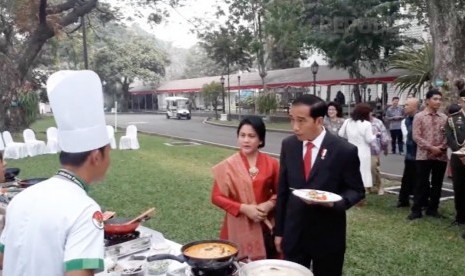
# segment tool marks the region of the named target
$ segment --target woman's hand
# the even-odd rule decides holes
[[[266,213],[262,210],[256,205],[248,204],[241,204],[240,208],[240,212],[245,215],[250,219],[254,221],[255,222],[259,222],[263,221],[266,217],[267,213]]]
[[[267,201],[262,203],[261,203],[257,205],[258,208],[267,215],[274,207],[274,206],[273,202],[269,201]]]

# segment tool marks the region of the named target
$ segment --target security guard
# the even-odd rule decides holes
[[[454,197],[456,213],[456,217],[454,223],[460,225],[465,225],[465,157],[459,153],[465,148],[465,90],[460,93],[462,109],[457,112],[450,114],[445,127],[445,131],[448,145],[454,153],[451,155],[450,164],[452,172],[452,178],[454,193]]]
[[[110,148],[103,109],[103,96],[101,82],[97,74],[91,71],[60,71],[51,75],[47,82],[48,95],[58,130],[58,141],[62,151],[60,155],[61,169],[52,177],[25,190],[12,199],[7,208],[5,228],[0,238],[0,260],[3,265],[3,275],[14,276],[32,275],[37,276],[58,276],[69,275],[78,276],[91,275],[103,269],[104,249],[103,217],[99,205],[87,195],[87,185],[103,179],[109,166]]]

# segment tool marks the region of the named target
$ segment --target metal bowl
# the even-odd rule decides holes
[[[267,260],[260,260],[251,262],[246,264],[240,268],[239,272],[239,276],[276,276],[286,275],[299,276],[313,276],[313,273],[307,268],[299,264],[293,262],[282,260],[269,259]]]

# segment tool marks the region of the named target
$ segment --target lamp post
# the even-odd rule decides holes
[[[222,87],[222,112],[225,113],[225,93],[224,84],[225,80],[224,76],[221,76],[220,80]]]
[[[230,79],[229,70],[228,72],[228,77],[227,81],[228,89],[228,121],[231,120],[231,109],[230,94],[231,94],[230,91]]]
[[[313,95],[316,95],[316,76],[318,72],[319,66],[319,64],[315,61],[314,61],[311,66],[311,70],[313,75]]]
[[[238,82],[238,101],[239,113],[238,118],[240,122],[241,119],[241,89],[240,85],[241,77],[240,75],[237,76]]]
[[[82,30],[83,40],[83,53],[84,63],[85,69],[88,69],[88,59],[87,46],[87,42],[85,20],[85,16],[82,16],[81,19]]]

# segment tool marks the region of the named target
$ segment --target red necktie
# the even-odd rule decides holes
[[[314,146],[311,142],[307,142],[306,147],[306,152],[304,156],[304,167],[305,179],[307,179],[309,178],[312,164],[311,165],[312,157],[312,149]]]

